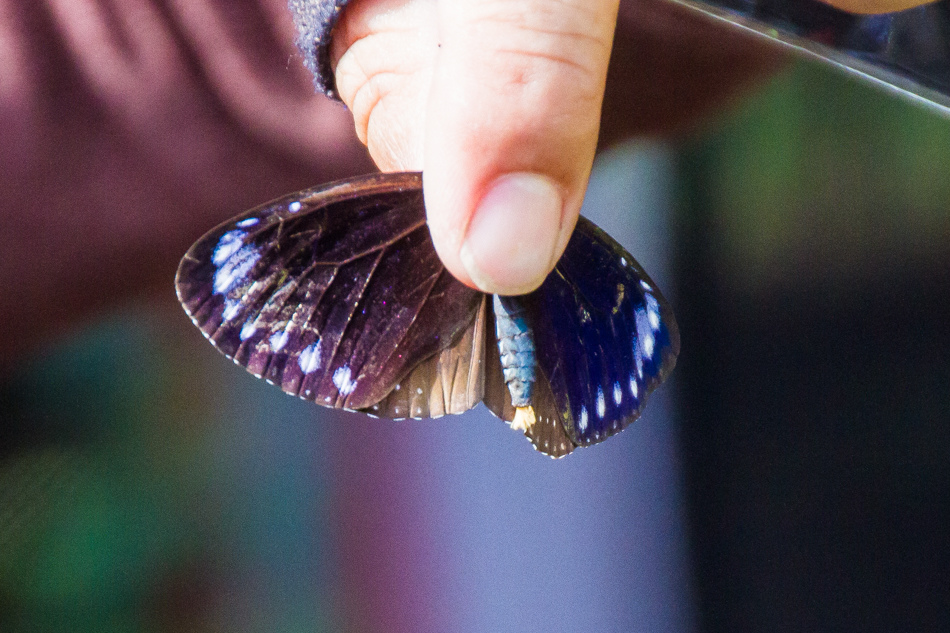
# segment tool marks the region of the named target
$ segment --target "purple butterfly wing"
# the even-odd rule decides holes
[[[273,382],[287,392],[326,406],[360,410],[378,403],[425,360],[458,343],[473,325],[483,295],[458,282],[444,269],[434,250],[426,223],[419,174],[377,174],[291,194],[250,211],[212,230],[192,247],[181,262],[176,282],[180,302],[194,322],[219,350],[252,373]],[[467,396],[477,402],[482,394],[474,392]]]
[[[581,217],[564,254],[552,273],[538,289],[526,298],[536,342],[540,378],[548,381],[556,409],[567,436],[580,447],[601,441],[625,428],[639,416],[649,395],[672,372],[679,350],[679,333],[672,310],[654,283],[634,259],[614,240],[588,220]]]

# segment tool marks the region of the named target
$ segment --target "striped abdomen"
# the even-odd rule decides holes
[[[535,344],[532,330],[527,323],[525,309],[520,297],[514,297],[493,295],[493,303],[499,354],[505,381],[510,393],[513,407],[530,407],[533,387],[536,378],[537,364],[535,352]]]

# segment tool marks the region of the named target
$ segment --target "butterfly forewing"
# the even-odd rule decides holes
[[[596,226],[581,217],[564,254],[552,274],[526,301],[531,313],[540,369],[549,382],[567,434],[576,445],[587,445],[601,441],[623,429],[638,417],[649,394],[671,371],[679,350],[678,330],[670,308],[652,281],[627,252]]]
[[[428,235],[418,173],[364,177],[287,196],[248,212],[208,233],[190,249],[180,265],[177,280],[178,295],[185,309],[205,335],[227,356],[288,392],[330,406],[358,409],[378,403],[407,375],[429,357],[456,343],[473,323],[482,295],[455,280],[443,269]]]

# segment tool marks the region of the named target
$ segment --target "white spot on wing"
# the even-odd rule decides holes
[[[640,340],[640,344],[643,354],[648,359],[653,357],[655,342],[654,332],[644,309],[636,309],[636,323],[638,336]],[[643,370],[638,367],[639,372]]]
[[[304,349],[300,354],[298,358],[298,363],[304,374],[309,374],[318,369],[320,365],[320,357],[319,342],[315,342]]]
[[[347,366],[342,366],[335,371],[332,378],[333,383],[338,389],[341,395],[347,396],[355,390],[356,386],[356,382],[352,378],[351,369]]]
[[[586,409],[586,407],[582,405],[578,422],[578,428],[581,432],[585,432],[587,428],[588,422],[588,415]]]
[[[660,327],[660,313],[658,301],[652,294],[646,293],[645,297],[647,309],[648,320],[653,331],[658,331]]]
[[[603,418],[605,414],[606,408],[605,401],[605,397],[602,388],[598,387],[597,391],[597,395],[596,408],[598,418]]]
[[[291,213],[295,213],[299,211],[301,207],[301,202],[297,201],[294,201],[288,205],[288,209]]]
[[[643,337],[644,355],[648,358],[652,358],[654,352],[655,340],[651,330],[649,335]]]
[[[652,291],[652,286],[651,288],[650,284],[643,280],[642,281],[641,279],[640,284],[643,289],[647,291]]]
[[[233,230],[225,233],[220,237],[218,242],[212,255],[212,263],[216,266],[220,266],[242,247],[244,238],[247,235],[245,231]]]
[[[236,223],[236,226],[244,228],[248,227],[253,226],[259,223],[259,218],[248,218]]]
[[[272,350],[272,351],[277,352],[281,350],[285,346],[289,338],[289,333],[284,329],[283,331],[275,333],[271,336],[269,340]]]
[[[636,398],[638,397],[638,385],[636,377],[631,373],[629,383],[630,387],[630,391],[633,397]]]
[[[254,335],[257,329],[256,323],[253,321],[249,321],[244,324],[241,330],[239,336],[241,341],[245,341]]]
[[[241,302],[233,299],[227,299],[225,302],[225,308],[222,314],[222,320],[229,321],[237,317],[241,309]]]
[[[223,262],[215,272],[213,282],[213,292],[217,294],[224,294],[233,288],[239,281],[243,280],[260,258],[260,254],[256,248],[249,246],[240,248]]]
[[[613,399],[616,405],[620,405],[622,401],[622,390],[619,382],[615,382],[613,388]]]

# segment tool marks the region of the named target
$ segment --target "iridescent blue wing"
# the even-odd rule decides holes
[[[292,194],[252,210],[210,231],[189,250],[179,268],[176,282],[179,299],[192,320],[220,351],[255,375],[273,382],[285,391],[326,406],[360,410],[378,405],[415,370],[427,389],[445,389],[444,413],[472,406],[481,399],[479,376],[468,376],[469,368],[481,369],[481,350],[473,346],[470,331],[484,296],[455,280],[443,267],[433,248],[426,223],[419,174],[383,174],[354,179]],[[466,366],[457,379],[467,382],[464,390],[454,385],[445,368],[461,364]],[[418,374],[425,360],[446,382]],[[392,415],[392,406],[384,404],[383,415]]]
[[[565,433],[575,445],[584,446],[601,441],[625,428],[639,416],[649,395],[672,371],[679,349],[679,334],[672,310],[648,275],[624,249],[594,224],[581,217],[560,261],[541,287],[526,298],[534,334],[541,380],[546,379]]]

